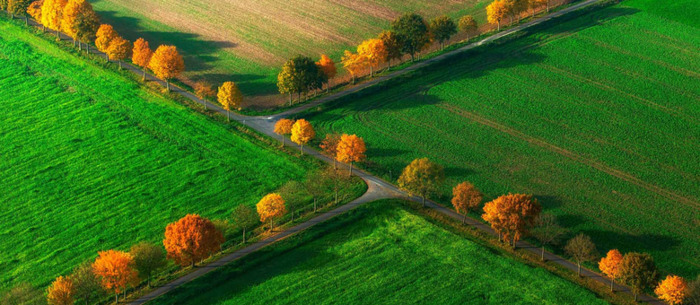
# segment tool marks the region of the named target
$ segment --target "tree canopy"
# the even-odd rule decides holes
[[[336,149],[336,159],[341,162],[350,163],[351,165],[350,171],[350,175],[352,175],[352,164],[355,162],[362,162],[366,158],[365,151],[366,153],[366,148],[364,140],[356,135],[351,135],[343,134],[340,138],[337,144]]]
[[[620,265],[620,277],[621,281],[631,287],[636,302],[637,296],[645,290],[654,286],[658,279],[658,273],[657,268],[653,259],[648,253],[640,253],[632,252],[624,255],[623,259]]]
[[[47,300],[48,304],[53,305],[70,305],[74,304],[74,288],[73,283],[71,279],[63,276],[59,276],[47,289]]]
[[[167,45],[160,45],[153,55],[149,64],[149,67],[157,77],[166,80],[167,89],[169,92],[170,88],[169,80],[177,77],[184,71],[185,67],[184,61],[182,57],[175,46]]]
[[[264,223],[270,220],[270,229],[272,230],[274,226],[274,219],[283,216],[287,212],[286,208],[285,201],[280,194],[276,193],[271,193],[262,198],[256,205],[257,212],[260,217],[260,221]]]
[[[426,197],[438,191],[444,180],[444,171],[442,166],[432,162],[427,158],[420,158],[412,161],[403,171],[398,180],[398,184],[400,188],[408,192],[412,195],[418,195],[422,197],[424,207],[425,203]]]
[[[291,140],[295,143],[299,145],[302,153],[303,153],[303,146],[313,139],[314,139],[316,134],[312,125],[307,120],[303,119],[299,119],[293,124],[291,134]]]
[[[486,203],[483,209],[484,211],[482,218],[491,224],[491,226],[499,235],[503,234],[506,240],[512,240],[513,248],[521,237],[526,235],[535,222],[541,211],[541,207],[538,201],[530,195],[522,194],[510,194],[503,195],[490,202]]]
[[[430,26],[430,30],[436,40],[440,43],[441,47],[444,47],[444,43],[457,33],[457,27],[453,20],[448,16],[444,15],[435,18],[431,21]]]
[[[214,225],[211,221],[196,214],[189,214],[175,222],[170,224],[166,227],[165,236],[163,243],[167,252],[167,258],[171,259],[181,266],[194,265],[198,261],[208,257],[213,253],[220,250],[221,245],[224,241],[224,235]]]
[[[102,285],[105,290],[114,292],[118,302],[118,294],[126,290],[130,286],[134,286],[139,282],[138,272],[134,267],[133,258],[130,254],[122,251],[112,250],[98,252],[98,256],[92,266],[94,273],[100,277]]]
[[[425,20],[420,15],[413,13],[409,13],[401,16],[391,23],[392,31],[396,33],[401,44],[403,53],[410,54],[413,61],[415,54],[426,48],[430,41],[430,34],[429,27]]]
[[[385,62],[387,58],[388,53],[384,44],[381,39],[369,39],[364,41],[359,45],[357,49],[357,53],[360,58],[360,60],[364,61],[366,66],[370,67],[370,77],[373,77],[373,73],[377,66]]]
[[[483,194],[472,184],[466,181],[456,185],[453,189],[453,197],[451,202],[457,212],[463,215],[463,223],[466,223],[466,218],[469,212],[474,210],[480,205],[483,198]]]
[[[503,18],[504,18],[510,13],[507,6],[505,0],[496,0],[488,5],[486,9],[487,13],[487,21],[492,24],[497,24],[497,30],[501,31],[500,30],[500,24]]]

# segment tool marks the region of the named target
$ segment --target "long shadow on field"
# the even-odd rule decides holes
[[[616,18],[632,15],[640,10],[623,7],[605,7],[596,6],[587,8],[524,30],[481,47],[454,55],[449,58],[411,73],[374,86],[336,101],[327,107],[360,112],[381,107],[381,109],[398,110],[418,107],[428,104],[435,104],[444,102],[430,95],[430,89],[445,82],[458,81],[470,84],[464,80],[479,78],[496,70],[506,70],[507,68],[538,63],[546,60],[546,55],[536,50],[538,46],[576,33]],[[508,79],[504,77],[503,83],[493,87],[495,91],[508,89]],[[459,95],[451,98],[459,99]]]
[[[623,252],[633,251],[640,252],[668,252],[676,250],[676,247],[680,245],[680,240],[673,237],[659,234],[646,233],[638,234],[626,234],[614,231],[594,230],[585,230],[584,228],[583,233],[589,235],[592,239],[598,243],[602,243],[599,241],[607,240],[611,242],[605,242],[606,245],[615,244],[620,245],[619,250]],[[625,248],[625,244],[631,246],[630,248]]]

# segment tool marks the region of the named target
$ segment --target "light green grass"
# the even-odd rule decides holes
[[[262,251],[257,252],[181,287],[155,300],[153,304],[402,304],[412,303],[433,304],[607,304],[589,291],[554,275],[543,269],[524,265],[435,225],[409,211],[392,201],[381,201],[368,204]]]
[[[488,200],[509,192],[531,193],[540,199],[546,211],[558,215],[562,223],[573,231],[590,234],[603,253],[609,249],[650,252],[664,271],[693,277],[700,272],[700,167],[699,162],[700,140],[700,29],[639,9],[624,3],[565,21],[558,20],[532,29],[508,42],[480,48],[400,79],[373,88],[302,115],[311,120],[321,135],[329,131],[359,134],[368,145],[368,169],[394,182],[402,168],[415,158],[427,157],[446,167],[447,181],[439,199],[448,206],[451,187],[467,179],[485,192]],[[672,1],[655,1],[661,7]]]
[[[253,205],[264,195],[291,179],[302,179],[313,164],[306,164],[273,148],[253,143],[251,137],[236,132],[142,87],[131,79],[87,61],[59,48],[53,43],[37,36],[26,28],[17,26],[2,18],[0,23],[0,111],[2,118],[0,133],[0,249],[0,291],[24,280],[43,287],[54,277],[67,274],[76,265],[95,256],[97,251],[113,248],[124,249],[141,240],[160,242],[166,224],[190,213],[198,213],[206,217],[224,218],[239,204]]]

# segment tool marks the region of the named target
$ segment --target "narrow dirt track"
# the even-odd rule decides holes
[[[349,203],[285,230],[245,248],[232,253],[158,288],[153,291],[130,302],[129,304],[143,304],[218,268],[276,242],[366,203],[380,199],[395,198],[421,202],[421,198],[409,195],[392,184],[380,178],[361,170],[356,169],[352,172],[368,184],[368,191],[361,197]],[[273,126],[278,119],[291,116],[330,101],[352,94],[374,85],[424,67],[466,51],[576,10],[595,4],[601,0],[586,0],[548,15],[503,31],[484,39],[402,69],[374,79],[340,92],[318,99],[306,104],[276,115],[254,117],[231,113],[231,119],[280,141],[284,139],[273,132]],[[195,102],[205,105],[209,109],[227,115],[226,111],[220,107],[198,98],[193,94],[171,84],[172,91]],[[575,272],[577,268],[576,264],[550,252],[545,252],[545,258],[550,262]],[[427,207],[435,210],[449,217],[461,222],[463,216],[432,201],[427,201]],[[498,236],[488,225],[472,218],[467,218],[466,224],[493,236]],[[590,278],[605,286],[609,286],[609,279],[597,273],[582,267],[582,276]],[[519,241],[516,246],[540,256],[540,249],[524,241]],[[333,160],[313,149],[307,148],[306,153],[327,163],[333,163]],[[640,295],[638,300],[654,304],[663,304],[659,299],[646,295]],[[124,68],[138,75],[142,74],[142,69],[127,63],[121,63]],[[147,72],[146,79],[165,87],[166,83]],[[630,288],[616,284],[616,291],[632,295]],[[90,53],[103,56],[105,55],[91,47]],[[285,141],[285,145],[299,149],[298,145]],[[71,40],[66,34],[59,33],[62,39]],[[41,26],[32,19],[29,24]]]

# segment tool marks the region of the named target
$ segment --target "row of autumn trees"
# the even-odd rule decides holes
[[[388,62],[390,66],[392,60],[401,58],[407,54],[413,59],[417,53],[430,46],[432,42],[437,41],[442,45],[460,29],[469,34],[477,33],[478,25],[471,15],[462,17],[457,24],[447,16],[440,16],[428,23],[419,15],[414,13],[404,15],[393,21],[391,30],[384,31],[375,38],[363,41],[357,48],[356,54],[346,50],[341,60],[343,67],[349,72],[353,79],[362,71],[369,69],[370,78],[374,76],[374,71],[381,65]],[[328,91],[330,80],[337,75],[336,62],[324,54],[315,62],[309,57],[299,55],[287,61],[278,75],[278,88],[280,93],[289,95],[290,104],[294,93],[300,98],[310,92],[320,89],[325,85]]]
[[[373,77],[375,71],[385,63],[390,67],[393,60],[400,60],[405,55],[410,55],[412,62],[418,53],[428,48],[435,42],[439,43],[442,49],[447,41],[460,30],[467,34],[467,38],[478,33],[478,25],[474,18],[470,15],[463,16],[456,22],[446,15],[440,16],[428,21],[418,14],[414,13],[408,13],[397,18],[391,24],[391,29],[383,31],[375,38],[365,40],[357,46],[356,52],[346,50],[341,59],[342,66],[351,75],[353,84],[358,75],[364,71],[369,70],[369,77]],[[278,76],[278,89],[281,94],[288,94],[290,104],[295,93],[300,101],[302,96],[320,89],[325,85],[327,90],[330,88],[329,81],[337,75],[336,62],[323,53],[316,63],[312,58],[300,55],[293,57],[284,64]],[[514,18],[529,10],[534,15],[536,9],[545,6],[549,12],[550,0],[496,0],[487,7],[487,19],[489,23],[497,25],[497,29],[500,30],[501,21],[509,16],[511,24]]]
[[[499,241],[505,241],[514,248],[518,240],[529,235],[540,241],[542,247],[540,259],[545,260],[545,249],[547,245],[557,244],[566,233],[566,229],[560,226],[553,214],[543,214],[541,205],[533,196],[525,194],[506,194],[484,204],[481,218],[489,223],[498,236]],[[670,304],[683,304],[684,300],[692,298],[696,301],[700,301],[698,297],[699,291],[693,291],[682,277],[669,275],[659,283],[659,272],[650,254],[633,252],[623,255],[616,249],[612,249],[598,263],[599,269],[611,279],[611,291],[614,291],[614,283],[617,279],[631,287],[636,302],[637,295],[652,288],[658,297]],[[413,160],[403,171],[398,180],[399,187],[414,195],[422,196],[424,207],[426,197],[438,192],[444,180],[443,167],[430,161],[426,158]],[[481,205],[483,194],[472,184],[465,181],[455,186],[452,191],[453,195],[451,202],[457,212],[462,215],[465,223],[469,212],[475,212]],[[597,260],[599,256],[595,245],[589,236],[579,233],[565,244],[564,250],[578,265],[577,273],[581,275],[581,264]]]
[[[121,70],[121,61],[131,57],[132,63],[144,69],[144,80],[146,69],[150,69],[156,76],[166,81],[168,91],[170,80],[180,75],[185,69],[183,58],[174,46],[160,45],[154,53],[151,49],[149,43],[142,38],[137,39],[133,44],[119,35],[110,24],[100,24],[100,19],[90,3],[86,0],[40,0],[36,1],[18,0],[0,0],[0,8],[6,9],[14,15],[25,16],[29,15],[41,24],[43,28],[48,28],[55,31],[57,36],[62,32],[66,33],[81,50],[84,42],[89,54],[89,46],[93,41],[98,50],[106,54],[108,60],[112,59],[118,61]]]
[[[218,252],[225,240],[224,232],[235,226],[243,231],[242,243],[246,243],[246,231],[260,223],[269,223],[270,232],[274,229],[275,221],[285,215],[291,209],[292,219],[300,201],[299,194],[303,188],[314,197],[314,213],[316,209],[316,198],[326,191],[323,187],[330,180],[336,192],[335,198],[338,202],[338,187],[348,187],[349,178],[331,167],[316,174],[303,186],[298,183],[288,183],[277,192],[266,195],[257,204],[255,209],[245,205],[238,205],[231,214],[232,225],[227,221],[212,221],[195,214],[190,214],[166,226],[163,247],[147,242],[142,242],[131,247],[129,251],[110,250],[98,252],[98,257],[92,262],[87,262],[79,266],[68,276],[60,276],[47,288],[46,297],[48,303],[54,305],[74,304],[77,300],[89,304],[96,303],[107,292],[114,294],[117,304],[121,293],[125,296],[128,289],[136,287],[145,280],[150,288],[151,277],[168,266],[167,259],[183,267],[192,266]]]

